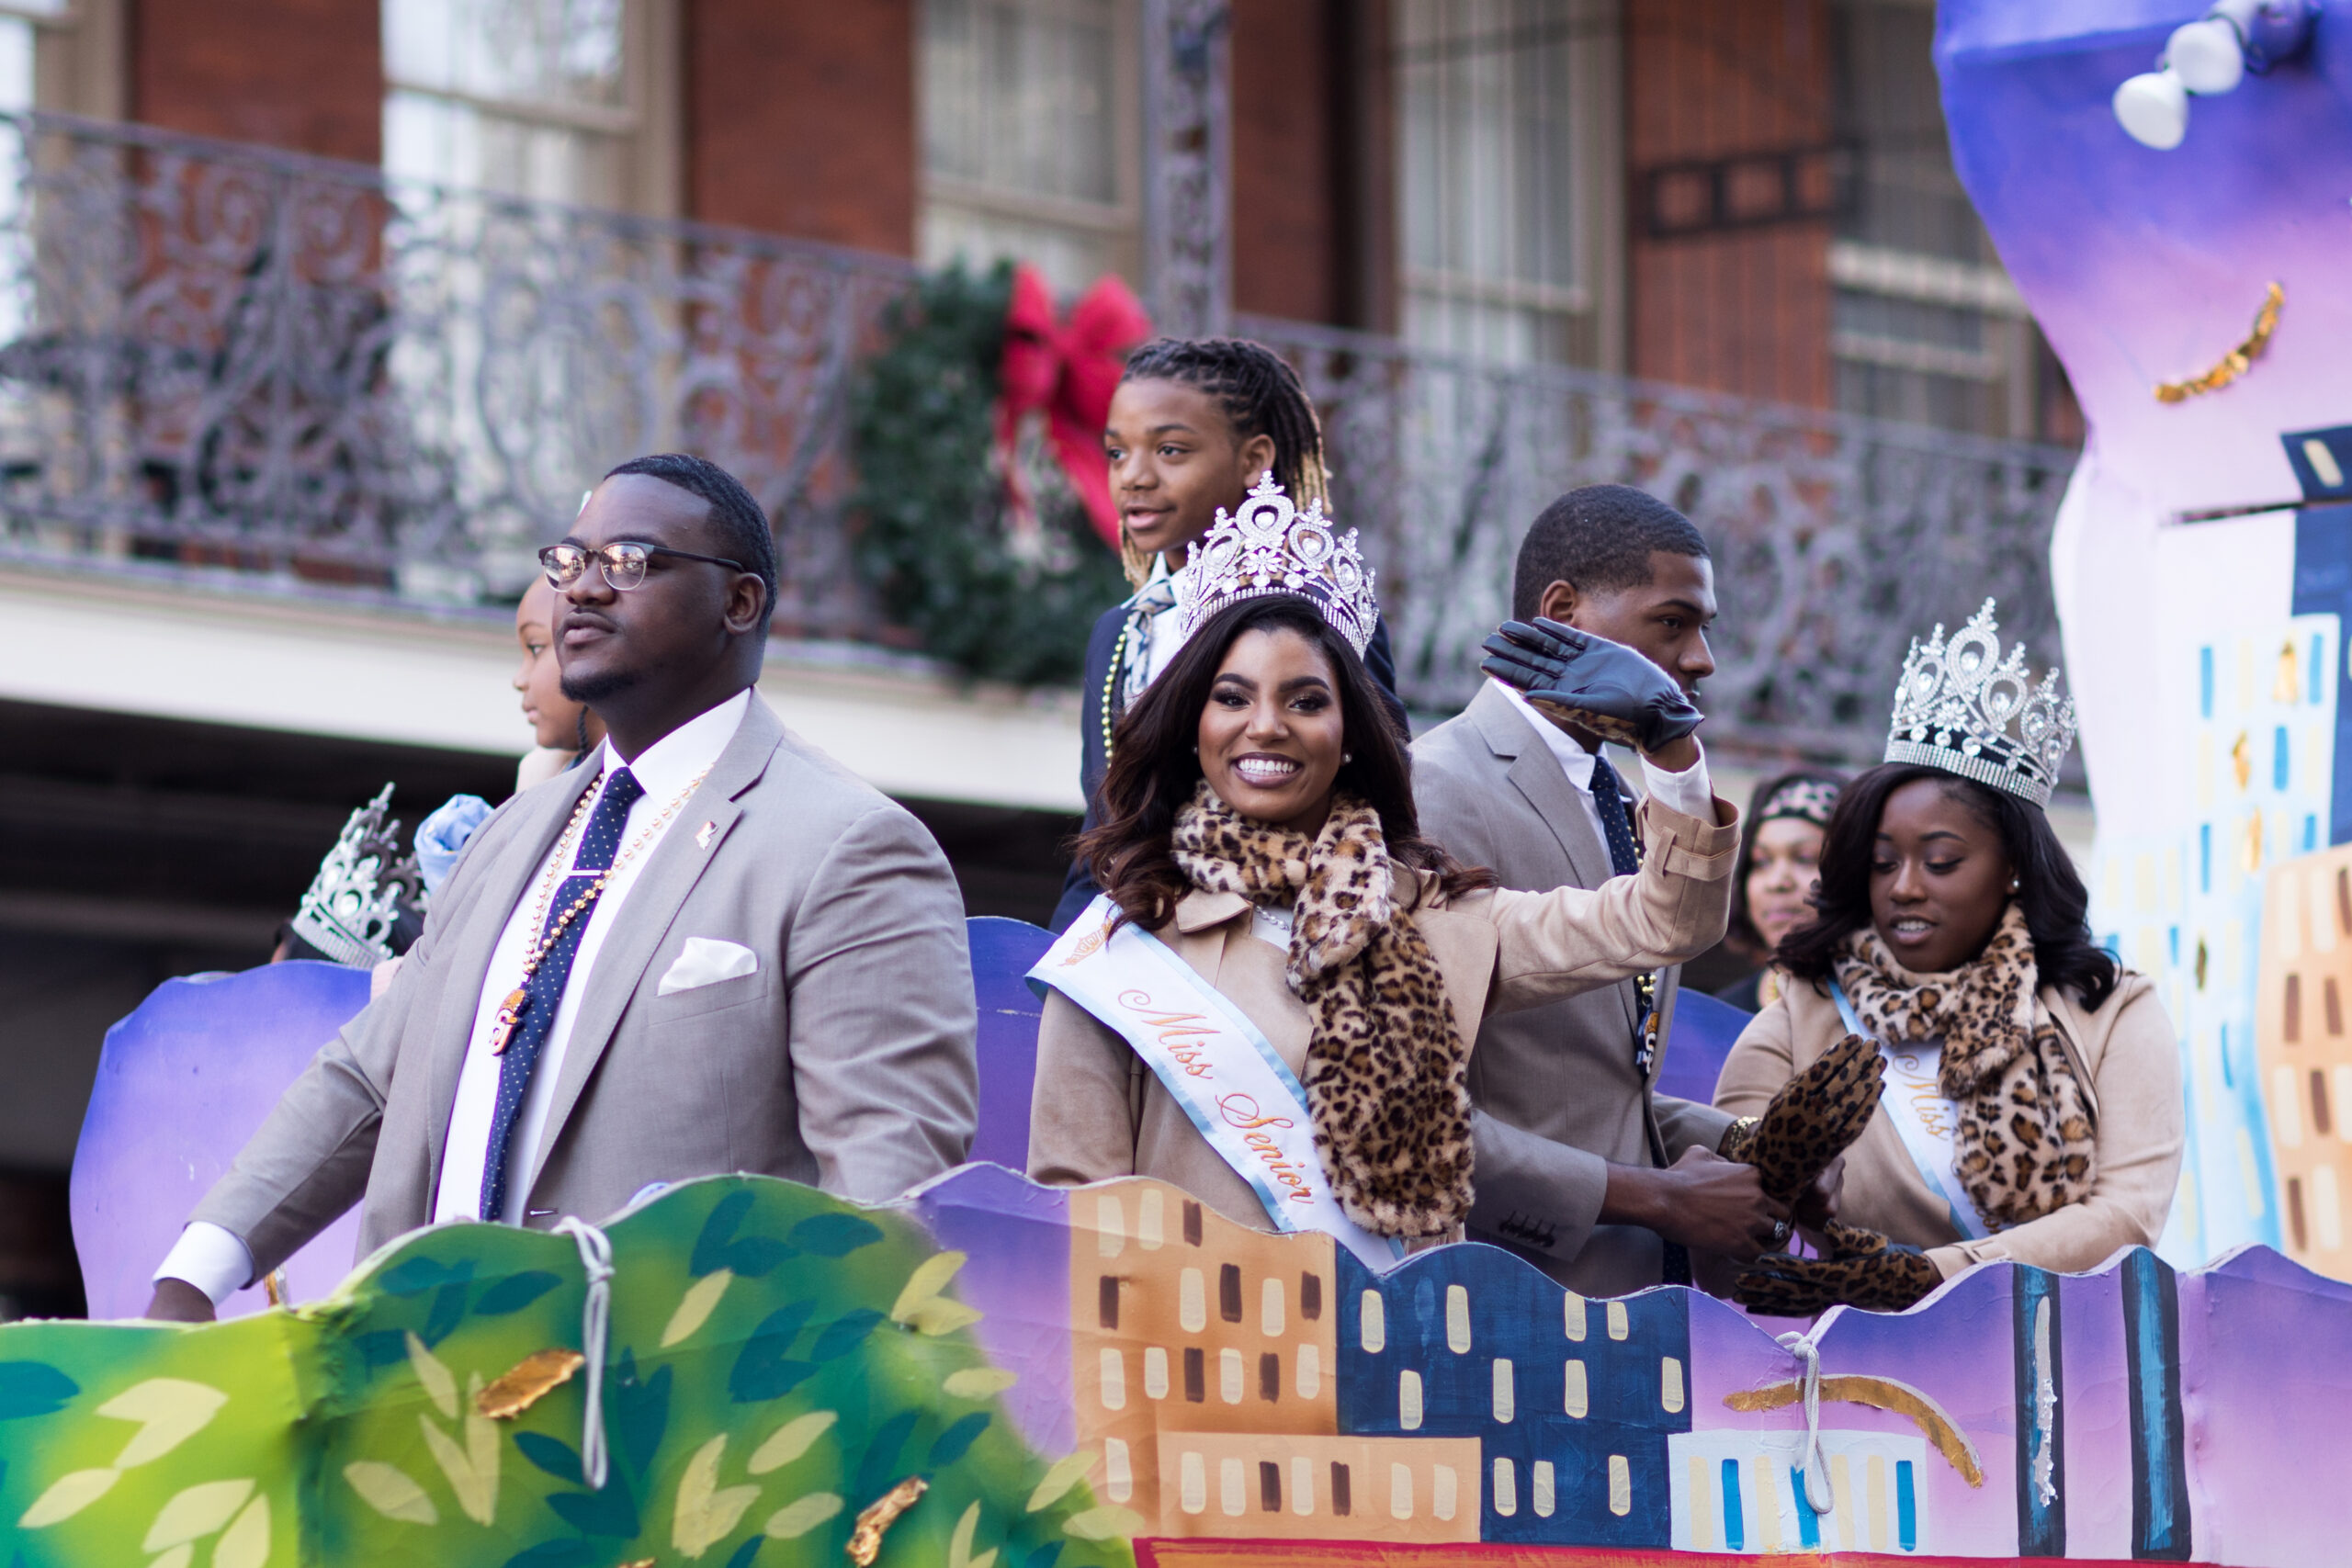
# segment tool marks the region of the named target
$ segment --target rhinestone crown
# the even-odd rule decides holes
[[[394,956],[393,929],[406,904],[421,902],[422,882],[413,859],[399,856],[399,821],[385,821],[393,785],[389,783],[370,803],[351,814],[336,843],[322,862],[291,923],[294,933],[334,962],[352,967],[371,967]]]
[[[1934,766],[2045,807],[2055,786],[2061,766],[2078,728],[2074,700],[2060,692],[2060,671],[2051,668],[2037,689],[2030,682],[2022,642],[2012,645],[2004,658],[1991,598],[1949,641],[1939,622],[1927,643],[1913,639],[1901,674],[1884,761]]]
[[[1300,513],[1269,470],[1250,491],[1237,515],[1219,508],[1214,527],[1192,549],[1175,584],[1182,635],[1187,640],[1216,614],[1249,598],[1287,593],[1306,597],[1361,658],[1371,640],[1379,615],[1372,570],[1363,563],[1354,529],[1337,536],[1323,516],[1319,501]]]

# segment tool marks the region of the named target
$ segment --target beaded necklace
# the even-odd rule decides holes
[[[705,780],[708,768],[696,774],[681,792],[573,903],[560,912],[552,928],[546,926],[547,911],[554,891],[571,862],[576,837],[602,791],[596,788],[584,791],[556,846],[541,882],[530,928],[541,933],[525,955],[522,983],[501,1001],[489,1039],[491,1054],[503,1055],[531,1001],[526,987],[571,925],[596,903],[611,878],[661,830]]]

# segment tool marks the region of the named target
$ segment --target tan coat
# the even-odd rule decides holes
[[[1595,892],[1570,886],[1542,894],[1505,890],[1477,893],[1448,905],[1422,879],[1400,871],[1400,897],[1422,900],[1416,916],[1443,976],[1457,1026],[1467,1045],[1488,1012],[1534,1007],[1697,953],[1719,940],[1727,919],[1737,821],[1710,827],[1652,804],[1643,809],[1645,863],[1640,876],[1612,880]],[[1250,1186],[1217,1155],[1125,1041],[1056,991],[1046,1000],[1040,1032],[1029,1145],[1028,1174],[1043,1183],[1077,1184],[1136,1173],[1168,1180],[1241,1224],[1267,1229],[1267,1214]],[[1173,921],[1155,933],[1254,1023],[1294,1073],[1303,1068],[1311,1029],[1309,1012],[1284,983],[1285,953],[1252,935],[1250,904],[1238,895],[1195,892],[1181,901]],[[1718,801],[1719,818],[1736,815]]]
[[[1469,1067],[1468,1087],[1476,1107],[1476,1198],[1466,1225],[1467,1238],[1505,1247],[1543,1269],[1555,1281],[1586,1296],[1621,1295],[1657,1284],[1664,1275],[1665,1244],[1655,1230],[1600,1223],[1611,1166],[1652,1167],[1654,1145],[1669,1164],[1694,1145],[1714,1152],[1733,1119],[1707,1105],[1655,1094],[1654,1083],[1671,1044],[1680,969],[1662,967],[1655,1006],[1661,1039],[1645,1072],[1633,1049],[1639,997],[1631,980],[1589,989],[1568,998],[1487,1019]],[[1419,737],[1413,744],[1413,785],[1422,831],[1466,864],[1487,865],[1507,887],[1540,892],[1566,886],[1598,889],[1612,875],[1611,856],[1578,791],[1545,742],[1500,687],[1488,681],[1460,716]]]
[[[1948,1279],[1977,1263],[2004,1258],[2064,1273],[2095,1269],[2121,1247],[2154,1243],[2165,1224],[2177,1186],[2184,1144],[2185,1110],[2175,1032],[2147,977],[2126,972],[2115,994],[2096,1012],[2086,1012],[2073,996],[2049,987],[2040,993],[2091,1093],[2097,1151],[2093,1190],[2087,1197],[2055,1213],[1973,1242],[1961,1239],[1943,1204],[1930,1194],[1883,1106],[1848,1153],[1839,1217],[1926,1250]],[[1747,1025],[1726,1061],[1715,1092],[1715,1105],[1736,1115],[1760,1114],[1776,1091],[1848,1032],[1826,989],[1786,979],[1782,996]]]

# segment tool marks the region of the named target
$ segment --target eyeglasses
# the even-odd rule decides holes
[[[639,588],[645,581],[650,558],[657,554],[729,567],[738,571],[749,570],[739,561],[633,541],[621,541],[594,551],[570,542],[545,547],[537,555],[550,585],[561,591],[581,580],[592,557],[600,563],[604,581],[616,591],[626,592]]]

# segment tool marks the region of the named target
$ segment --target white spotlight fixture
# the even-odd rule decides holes
[[[2179,146],[2188,132],[2190,95],[2213,96],[2235,90],[2247,72],[2261,74],[2307,46],[2321,0],[2219,0],[2204,17],[2181,26],[2171,34],[2155,70],[2128,78],[2113,95],[2112,110],[2124,131],[2144,145],[2163,152]]]

